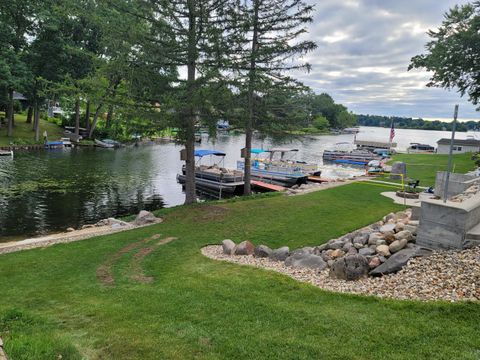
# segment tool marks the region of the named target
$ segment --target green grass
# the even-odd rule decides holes
[[[405,162],[407,165],[407,177],[416,180],[420,180],[420,186],[434,186],[436,174],[439,171],[446,171],[448,166],[448,155],[440,154],[396,154],[389,163],[390,165],[397,161]],[[467,153],[463,154],[458,154],[453,156],[453,171],[459,173],[465,173],[474,170],[476,167],[474,161],[471,159],[472,155],[471,153]],[[382,180],[391,181],[388,175],[378,178]]]
[[[12,359],[51,359],[52,352],[66,359],[249,359],[479,359],[480,305],[471,303],[460,304],[405,302],[331,293],[273,272],[210,260],[200,254],[200,247],[230,238],[237,242],[248,239],[257,244],[263,243],[275,247],[288,245],[292,248],[319,244],[377,220],[387,213],[401,208],[379,194],[386,187],[360,183],[295,197],[276,196],[243,201],[203,204],[160,211],[166,218],[162,224],[69,244],[0,256],[0,334]],[[96,268],[111,255],[128,244],[156,234],[179,237],[176,241],[160,247],[146,258],[143,265],[147,275],[155,277],[152,284],[137,284],[128,278],[132,253],[125,254],[113,268],[116,286],[110,287],[100,284],[96,277]]]
[[[7,146],[11,144],[20,145],[28,145],[35,144],[32,124],[26,124],[26,116],[22,114],[15,114],[15,125],[12,138],[7,137],[7,128],[5,127],[0,128],[0,146]],[[63,129],[57,125],[44,120],[40,120],[40,141],[36,143],[43,143],[43,131],[47,131],[49,140],[55,140],[61,138],[63,133]]]

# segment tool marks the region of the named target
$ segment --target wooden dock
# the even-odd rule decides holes
[[[286,190],[286,188],[282,186],[271,184],[264,182],[255,180],[251,180],[251,184],[257,187],[265,190],[272,191],[281,192]]]

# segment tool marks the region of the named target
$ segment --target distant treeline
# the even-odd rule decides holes
[[[444,122],[436,120],[434,121],[429,121],[419,118],[417,119],[401,117],[393,117],[373,115],[357,115],[357,121],[358,125],[365,126],[390,127],[393,119],[395,128],[412,129],[452,131],[452,122]],[[472,120],[467,122],[461,122],[457,123],[457,131],[480,130],[480,121],[476,122]]]

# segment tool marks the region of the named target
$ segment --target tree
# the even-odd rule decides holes
[[[235,77],[235,83],[239,90],[245,97],[245,120],[244,125],[246,136],[244,157],[245,161],[245,180],[244,193],[248,196],[251,192],[251,157],[252,135],[260,118],[258,110],[263,98],[268,97],[268,93],[275,89],[304,90],[303,86],[286,75],[287,71],[295,69],[310,69],[309,65],[293,61],[316,47],[314,42],[299,39],[306,31],[304,25],[312,21],[313,7],[305,4],[302,0],[253,0],[239,5],[232,9],[231,15],[237,25],[236,30],[232,32],[231,38],[234,42],[232,61],[232,67]]]
[[[336,119],[336,123],[338,128],[342,129],[353,126],[356,124],[356,119],[355,115],[351,113],[346,110],[344,110],[337,114]]]
[[[317,115],[314,119],[313,121],[313,125],[316,129],[321,130],[327,130],[329,127],[329,122],[326,117],[325,117],[321,115]]]
[[[419,55],[412,58],[409,70],[416,68],[424,68],[433,73],[427,86],[432,87],[441,87],[447,89],[457,88],[462,96],[468,94],[470,100],[474,105],[478,105],[480,98],[480,64],[478,60],[480,55],[479,47],[480,41],[480,1],[473,3],[454,7],[446,14],[441,26],[437,31],[429,31],[428,34],[432,40],[426,44],[426,54]]]

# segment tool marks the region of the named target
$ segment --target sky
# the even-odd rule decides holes
[[[308,26],[309,31],[308,38],[317,42],[318,48],[303,59],[313,65],[310,73],[301,72],[294,75],[318,93],[326,92],[333,96],[336,102],[344,104],[352,111],[358,114],[369,114],[393,116],[419,117],[427,119],[452,120],[455,103],[460,105],[459,118],[465,120],[480,120],[480,114],[470,102],[455,91],[425,87],[430,75],[422,70],[407,71],[411,58],[424,52],[424,47],[429,39],[426,31],[440,27],[445,12],[456,4],[466,4],[465,0],[306,0],[315,5],[314,22]]]

